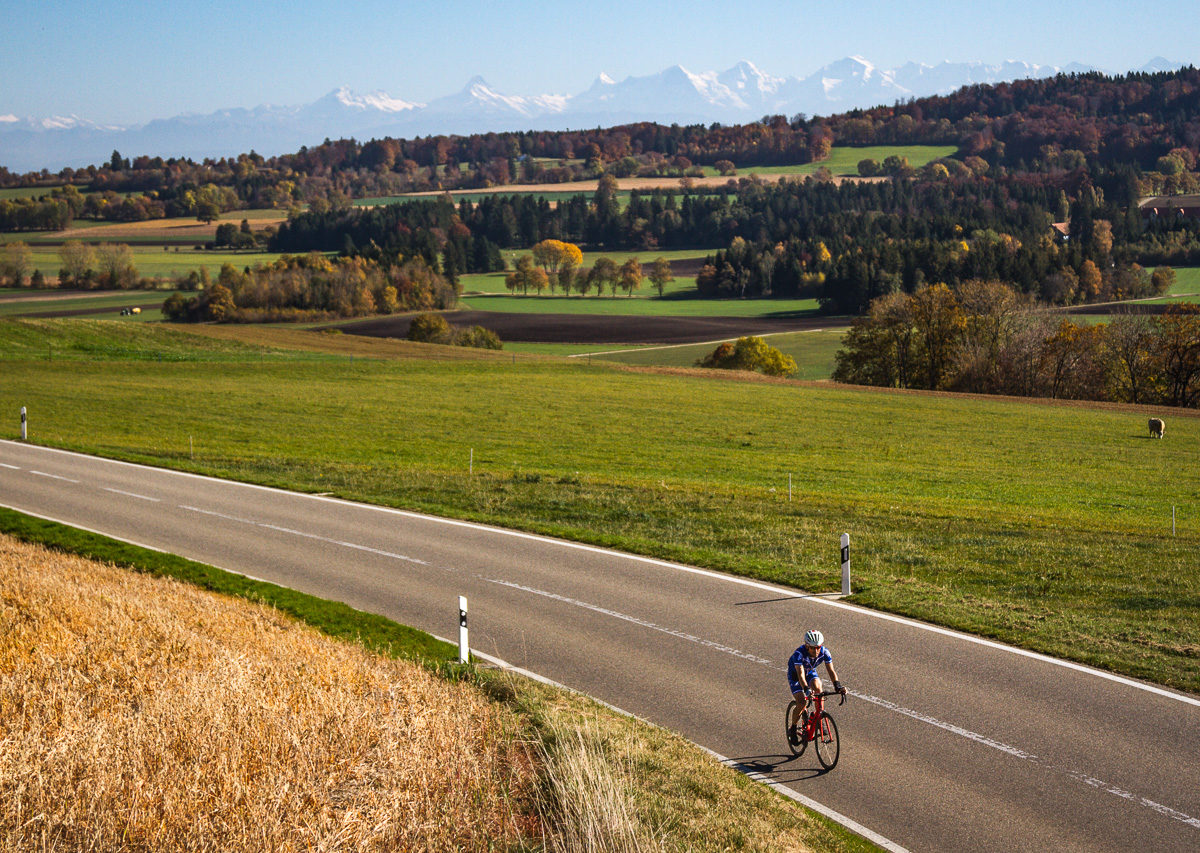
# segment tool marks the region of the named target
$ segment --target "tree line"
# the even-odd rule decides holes
[[[1178,304],[1157,315],[1122,313],[1105,323],[1079,323],[1038,307],[1001,282],[973,280],[952,289],[941,283],[924,286],[911,294],[893,293],[874,299],[866,313],[854,321],[836,357],[835,381],[877,386],[1194,407],[1200,406],[1200,306]]]
[[[176,292],[166,299],[162,308],[165,319],[180,322],[251,322],[308,321],[412,311],[428,311],[452,307],[458,298],[454,287],[418,258],[383,264],[360,257],[329,258],[316,252],[301,256],[285,256],[272,263],[239,271],[229,263],[223,265],[215,281],[210,280],[206,268],[174,281],[179,289],[199,291],[195,297]]]

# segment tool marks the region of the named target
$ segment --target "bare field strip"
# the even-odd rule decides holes
[[[754,173],[752,169],[734,176],[712,176],[682,179],[678,177],[616,178],[618,191],[648,191],[658,189],[680,190],[683,179],[693,188],[716,189],[751,176],[764,183],[774,183],[799,175],[788,173]],[[538,184],[509,184],[490,187],[485,191],[477,189],[451,190],[437,190],[406,194],[405,198],[436,197],[448,194],[452,196],[484,192],[496,195],[523,193],[594,193],[598,187],[598,181],[585,181]],[[886,177],[833,176],[830,180],[837,185],[845,181],[860,182],[881,182],[891,179]]]
[[[55,232],[37,232],[34,242],[54,244],[70,240],[85,242],[115,242],[140,241],[145,242],[157,239],[179,242],[190,240],[200,243],[214,240],[218,225],[239,222],[246,217],[257,230],[271,225],[278,226],[287,220],[286,211],[264,211],[267,215],[249,216],[257,211],[229,211],[221,219],[208,224],[189,218],[156,219],[137,222],[90,224],[85,228],[72,228]]]
[[[456,311],[443,314],[449,323],[459,326],[481,325],[496,332],[504,341],[550,343],[615,344],[671,344],[696,343],[733,338],[753,334],[769,334],[829,327],[836,322],[827,317],[795,318],[663,316],[615,316],[579,314],[534,314],[478,311]],[[346,333],[371,337],[404,338],[411,323],[411,316],[390,316],[345,324],[339,327]]]

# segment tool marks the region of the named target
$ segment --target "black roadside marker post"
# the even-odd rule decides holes
[[[22,442],[27,440],[27,418],[26,407],[21,407],[20,414],[21,437]]]

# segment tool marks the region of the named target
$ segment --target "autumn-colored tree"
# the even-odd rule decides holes
[[[523,294],[528,294],[530,287],[534,289],[535,293],[539,293],[549,287],[549,278],[544,270],[536,266],[533,257],[529,255],[521,255],[516,264],[515,269],[506,276],[506,286],[510,291],[514,291],[519,287]]]
[[[712,368],[736,370],[756,371],[773,376],[790,376],[798,370],[795,360],[756,336],[740,337],[733,346],[726,342],[721,344],[709,355],[697,362],[698,366]]]
[[[957,372],[956,388],[978,392],[995,392],[1001,347],[1009,334],[1013,323],[1024,302],[1011,287],[1000,281],[969,280],[959,286],[957,294],[966,318]]]
[[[1041,353],[1041,368],[1046,378],[1051,398],[1086,398],[1099,396],[1103,390],[1103,360],[1100,356],[1101,329],[1092,325],[1079,325],[1067,320],[1061,320],[1054,333],[1045,339]]]
[[[231,290],[219,284],[213,284],[205,292],[203,299],[206,307],[205,312],[206,318],[217,322],[221,322],[231,317],[237,309]]]
[[[582,264],[582,252],[577,245],[554,239],[546,239],[532,246],[532,256],[535,262],[540,265],[547,276],[552,289],[558,281],[560,271],[567,270],[567,278],[571,278],[571,273]],[[563,288],[565,293],[569,292],[569,285]]]
[[[80,286],[89,272],[95,266],[95,252],[92,246],[73,240],[67,240],[59,250],[59,255],[62,265],[59,276],[61,286]]]
[[[1157,266],[1151,275],[1151,285],[1153,290],[1156,295],[1162,295],[1168,293],[1174,285],[1176,280],[1176,274],[1174,269],[1168,266]]]
[[[944,284],[939,283],[916,290],[912,298],[912,312],[913,322],[918,334],[918,361],[924,373],[925,387],[934,390],[941,388],[957,355],[965,325],[965,316],[953,292]]]
[[[619,280],[621,288],[626,291],[627,295],[631,297],[634,290],[640,289],[643,279],[642,265],[636,257],[631,257],[622,264],[619,270]]]
[[[1094,299],[1101,293],[1103,282],[1102,276],[1098,267],[1091,259],[1087,259],[1082,264],[1079,271],[1079,290],[1085,299]]]
[[[596,287],[597,295],[602,295],[604,285],[608,283],[614,296],[618,285],[618,266],[611,258],[601,257],[596,259],[588,275],[591,284]]]
[[[134,287],[137,282],[137,271],[134,265],[132,249],[127,244],[102,244],[96,248],[97,262],[102,286],[125,289]]]
[[[1107,398],[1115,401],[1137,403],[1147,402],[1153,395],[1155,364],[1155,331],[1149,318],[1144,315],[1118,314],[1104,328],[1104,346],[1108,377]]]
[[[918,335],[912,317],[912,296],[898,292],[879,297],[872,301],[866,315],[854,321],[835,357],[837,363],[832,377],[837,381],[892,387],[910,387]]]
[[[0,279],[6,286],[23,287],[32,267],[32,252],[27,244],[19,241],[5,245],[3,253],[0,257]]]
[[[736,168],[733,162],[727,159],[716,160],[713,165],[720,175],[725,176],[731,176],[736,174]]]
[[[1190,304],[1173,305],[1154,321],[1166,401],[1169,405],[1192,407],[1200,405],[1200,305]]]
[[[663,297],[665,286],[669,282],[674,281],[674,277],[672,271],[670,263],[664,257],[658,257],[653,263],[649,276],[650,280],[657,290],[659,298]]]
[[[873,177],[878,175],[880,171],[880,165],[875,159],[869,158],[865,158],[857,162],[857,172],[860,177]]]
[[[827,159],[831,152],[833,140],[831,131],[827,127],[819,126],[811,132],[809,140],[809,153],[811,161],[818,162]]]
[[[1100,219],[1094,222],[1092,234],[1092,247],[1096,258],[1101,261],[1107,261],[1111,254],[1113,245],[1113,235],[1111,221]]]
[[[448,341],[451,332],[449,324],[441,314],[431,313],[421,313],[412,318],[407,335],[407,339],[412,341],[430,343],[444,343]]]

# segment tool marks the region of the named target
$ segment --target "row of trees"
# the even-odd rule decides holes
[[[67,241],[59,250],[61,265],[58,284],[62,287],[90,290],[105,289],[130,289],[144,286],[148,283],[140,278],[134,262],[132,249],[127,244],[84,244],[78,241]],[[0,286],[42,288],[50,284],[42,272],[33,266],[32,250],[27,244],[17,241],[5,245],[0,253]]]
[[[177,292],[165,300],[162,311],[167,320],[190,322],[269,322],[291,320],[315,320],[409,311],[437,310],[454,306],[458,296],[452,285],[417,258],[384,265],[364,258],[331,258],[314,253],[304,256],[285,256],[268,265],[261,265],[239,272],[230,264],[223,265],[216,281],[209,281],[206,270],[201,269],[198,282],[184,279],[175,282],[180,289],[199,288],[199,294],[191,298]]]
[[[894,293],[873,300],[868,312],[853,323],[838,354],[834,380],[879,386],[1200,407],[1200,306],[1175,306],[1160,315],[1125,313],[1104,324],[1081,324],[1033,306],[1029,300],[998,281],[970,281],[953,290],[941,283],[920,288],[912,294]]]
[[[664,292],[666,284],[674,280],[669,261],[661,257],[652,262],[648,276],[644,271],[642,263],[634,256],[619,264],[607,257],[598,257],[589,269],[581,268],[583,254],[576,245],[555,240],[547,240],[535,245],[531,255],[522,255],[505,278],[506,289],[514,293],[520,290],[522,294],[561,291],[565,296],[575,292],[585,296],[594,289],[597,296],[602,296],[606,285],[614,297],[619,289],[624,290],[627,296],[640,289],[645,279],[649,278],[661,298]]]

